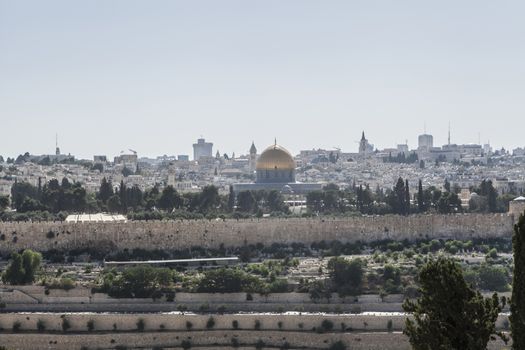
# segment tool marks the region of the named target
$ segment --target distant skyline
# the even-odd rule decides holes
[[[121,150],[134,149],[141,156],[192,154],[192,144],[201,136],[214,143],[214,152],[247,154],[253,139],[260,152],[276,140],[295,154],[302,149],[340,147],[343,151],[356,152],[362,130],[377,148],[394,147],[407,141],[411,148],[417,147],[417,136],[425,130],[433,135],[436,146],[446,145],[449,121],[452,129],[452,143],[490,143],[495,149],[525,147],[525,23],[522,18],[525,11],[525,3],[520,1],[368,1],[250,0],[142,1],[124,0],[58,1],[0,0],[0,155],[13,157],[26,151],[35,154],[54,153],[56,132],[61,150],[81,158],[91,158],[94,154],[118,155]]]

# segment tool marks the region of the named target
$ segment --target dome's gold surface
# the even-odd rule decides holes
[[[291,154],[287,150],[280,146],[275,144],[265,149],[259,157],[256,164],[256,170],[295,170],[295,162]]]

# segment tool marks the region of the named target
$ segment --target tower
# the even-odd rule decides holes
[[[56,148],[55,153],[57,156],[60,155],[60,150],[58,146],[58,134],[56,134]]]
[[[449,120],[448,131],[448,144],[450,147],[451,141],[451,133],[450,122]]]
[[[194,156],[194,160],[198,161],[201,157],[205,157],[210,158],[212,157],[212,153],[213,143],[209,142],[206,142],[204,138],[198,138],[197,143],[193,144]]]
[[[363,130],[362,135],[359,145],[359,154],[364,155],[367,151],[368,141],[365,137],[365,134]]]
[[[253,140],[250,148],[249,155],[249,164],[250,172],[252,173],[254,172],[256,168],[257,156],[257,150],[255,146]]]

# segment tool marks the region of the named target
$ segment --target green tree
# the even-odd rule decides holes
[[[408,214],[409,206],[409,201],[407,204],[407,188],[404,180],[400,177],[397,181],[389,197],[389,202],[395,214],[404,215]]]
[[[101,182],[101,184],[97,196],[103,203],[107,203],[108,199],[112,197],[114,193],[111,181],[106,181],[108,180],[104,177]]]
[[[7,195],[0,195],[0,212],[3,211],[8,208],[9,204],[9,196]]]
[[[127,194],[127,188],[123,180],[122,179],[119,188],[118,194],[120,198],[121,208],[122,212],[126,213],[128,204],[127,206],[128,201]]]
[[[451,192],[451,185],[449,181],[447,180],[449,179],[445,179],[444,186],[445,191],[447,192]]]
[[[281,212],[286,213],[290,212],[288,207],[284,202],[283,196],[277,191],[275,190],[271,190],[273,191],[268,192],[267,199],[267,205],[270,212]]]
[[[224,293],[247,292],[261,292],[263,289],[262,281],[258,278],[247,273],[241,270],[236,269],[220,268],[222,269],[207,270],[198,283],[197,288],[197,292],[208,293]]]
[[[337,292],[341,295],[356,295],[360,293],[362,289],[364,270],[364,261],[358,258],[356,259],[349,260],[342,257],[334,257],[328,261],[328,268],[331,280]]]
[[[34,186],[26,182],[19,182],[15,181],[15,182],[11,187],[11,195],[12,205],[17,211],[21,211],[22,204],[28,198],[37,200],[38,196],[38,189]]]
[[[235,204],[235,193],[232,185],[230,185],[229,187],[228,204],[227,202],[228,211],[231,212],[233,211]]]
[[[410,196],[409,185],[408,178],[405,182],[405,209],[404,213],[405,215],[409,215],[410,213]]]
[[[459,197],[456,193],[450,192],[446,192],[442,194],[437,202],[437,208],[440,213],[446,214],[451,213],[462,212],[462,205],[461,201]]]
[[[147,265],[132,267],[125,269],[119,276],[112,273],[105,274],[102,289],[107,292],[110,296],[119,297],[127,297],[146,298],[155,296],[163,288],[170,286],[173,280],[173,272],[168,268],[155,268]]]
[[[254,212],[257,208],[257,202],[254,195],[252,191],[240,191],[237,197],[237,209],[242,212],[246,212],[249,213]]]
[[[173,186],[169,185],[164,188],[158,200],[157,205],[160,208],[170,212],[175,208],[179,208],[182,204],[182,200],[180,196]]]
[[[200,194],[199,212],[206,214],[209,212],[216,211],[218,206],[220,203],[220,198],[217,187],[212,185],[208,185],[203,188]]]
[[[514,226],[513,243],[514,267],[511,302],[510,306],[511,312],[510,318],[511,326],[511,333],[513,341],[512,349],[517,350],[525,349],[525,214],[520,216],[518,223]]]
[[[500,332],[496,332],[495,323],[498,316],[505,304],[504,298],[500,301],[496,292],[491,298],[484,298],[479,291],[475,291],[465,282],[461,268],[452,259],[440,258],[429,262],[422,268],[419,274],[420,289],[421,297],[416,301],[405,300],[403,307],[406,312],[412,313],[414,320],[407,319],[404,332],[409,338],[410,343],[414,350],[440,350],[444,349],[457,350],[484,350],[492,337],[496,335],[506,340],[505,336]]]
[[[116,213],[120,212],[122,208],[121,204],[121,200],[119,195],[115,194],[109,198],[107,202],[107,207],[108,211],[112,213]]]
[[[422,213],[429,209],[425,206],[424,197],[424,193],[422,184],[422,180],[420,178],[418,185],[418,192],[417,197],[418,209],[419,213]]]
[[[36,272],[39,270],[42,259],[42,255],[27,248],[22,254],[16,253],[16,252],[12,254],[10,263],[3,274],[2,278],[5,283],[16,285],[33,283],[35,278]]]

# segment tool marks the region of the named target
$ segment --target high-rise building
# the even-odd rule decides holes
[[[425,152],[431,151],[429,150],[433,148],[433,136],[429,134],[423,134],[418,136],[418,150],[421,151],[427,151]]]
[[[193,144],[194,156],[194,160],[198,161],[201,157],[212,157],[213,152],[212,151],[213,147],[213,143],[209,142],[206,142],[204,138],[198,138],[197,143]]]

